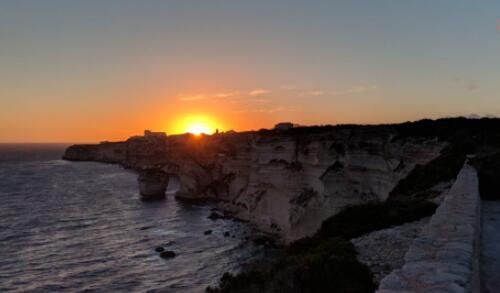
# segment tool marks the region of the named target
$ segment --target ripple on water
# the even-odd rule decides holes
[[[0,174],[3,180],[0,187],[0,291],[13,292],[202,292],[206,286],[214,283],[224,271],[238,269],[241,264],[266,255],[264,250],[243,240],[245,234],[251,230],[248,226],[225,220],[211,221],[207,219],[211,206],[183,204],[175,201],[170,193],[166,200],[154,202],[144,202],[139,199],[136,178],[134,174],[117,166],[83,162],[76,163],[50,159],[46,160],[10,162],[0,164]],[[153,250],[160,245],[176,252],[177,257],[166,260]],[[228,230],[235,238],[222,236]],[[203,235],[205,230],[213,230],[212,235]]]

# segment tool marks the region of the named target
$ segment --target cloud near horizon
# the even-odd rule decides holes
[[[183,96],[179,97],[180,100],[185,101],[191,101],[200,100],[205,98],[205,95],[195,95],[193,96]]]
[[[271,114],[279,112],[293,112],[298,111],[299,108],[294,106],[289,106],[287,107],[279,107],[263,109],[259,109],[249,110],[250,109],[234,110],[231,112],[236,113],[251,113],[249,112],[256,113],[264,113]]]
[[[220,98],[220,99],[233,97],[239,95],[239,92],[220,92],[215,95],[216,98]]]
[[[256,89],[251,91],[247,94],[249,95],[252,96],[255,96],[267,94],[271,93],[271,91],[266,89]]]
[[[272,90],[264,88],[257,88],[248,92],[242,91],[223,91],[213,94],[203,94],[183,96],[178,97],[181,101],[188,102],[197,101],[210,98],[212,103],[217,103],[222,100],[228,103],[241,103],[245,102],[256,103],[266,103],[270,102],[270,99],[259,97],[261,96],[274,93]],[[375,85],[370,86],[362,85],[352,87],[345,90],[335,91],[326,91],[322,89],[318,89],[312,88],[308,85],[303,87],[292,85],[278,87],[282,91],[289,92],[288,95],[293,94],[299,97],[317,97],[329,95],[332,96],[337,96],[351,94],[360,94],[378,89],[379,88]]]
[[[297,95],[297,96],[302,97],[316,97],[325,95],[325,92],[321,90],[310,90],[312,91],[300,92]]]
[[[246,96],[255,97],[263,95],[272,93],[272,91],[267,89],[259,88],[250,91],[246,93],[242,93],[239,91],[234,91],[220,92],[212,95],[206,94],[193,95],[183,96],[179,96],[179,100],[186,102],[195,101],[201,100],[207,98],[223,99],[236,98],[240,98]],[[251,101],[262,102],[266,99],[252,99]]]
[[[360,85],[362,86],[358,86],[352,87],[344,91],[335,91],[330,93],[330,95],[335,96],[345,95],[350,94],[354,94],[365,93],[371,91],[377,90],[378,88],[379,87],[375,85],[371,86]]]

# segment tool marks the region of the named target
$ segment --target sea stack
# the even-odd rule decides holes
[[[168,185],[169,178],[166,173],[158,169],[149,169],[145,170],[140,170],[138,180],[139,185],[140,193],[143,199],[148,199],[161,198],[165,196],[166,189]]]

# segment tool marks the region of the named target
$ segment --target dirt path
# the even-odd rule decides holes
[[[481,282],[482,292],[489,293],[499,292],[500,288],[500,201],[482,201],[482,224],[481,247],[480,270],[481,268]]]

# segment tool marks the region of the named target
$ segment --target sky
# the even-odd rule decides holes
[[[275,123],[286,121],[307,125],[350,123],[374,124],[463,115],[500,115],[500,1],[440,0],[359,0],[347,1],[257,0],[195,1],[185,0],[143,1],[111,0],[13,0],[0,2],[0,142],[94,142],[104,140],[121,140],[149,129],[170,134],[187,132],[196,123],[210,130],[247,130],[273,127]]]

